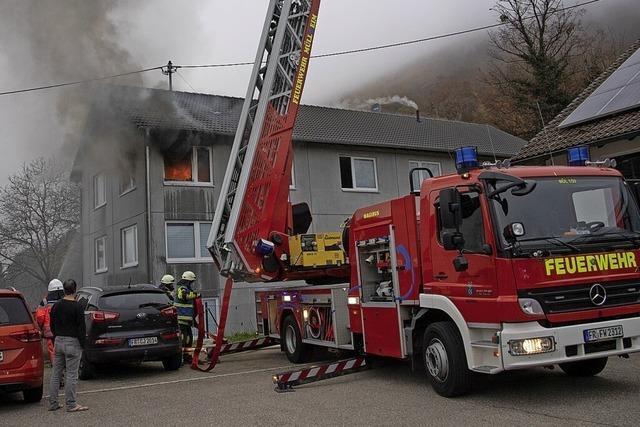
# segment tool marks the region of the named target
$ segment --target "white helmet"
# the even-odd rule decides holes
[[[191,281],[195,281],[196,279],[196,275],[191,271],[185,271],[182,275],[182,279],[184,280]]]
[[[175,277],[169,274],[165,274],[161,279],[161,283],[164,284],[173,284],[175,281]]]
[[[58,291],[62,291],[63,289],[63,283],[58,279],[54,279],[50,281],[48,285],[48,292]]]

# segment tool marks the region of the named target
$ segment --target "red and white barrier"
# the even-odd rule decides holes
[[[291,371],[274,375],[273,380],[276,385],[276,391],[289,391],[294,386],[322,380],[357,372],[368,368],[365,357],[357,357],[350,359],[344,360],[328,364],[306,368],[301,370]]]

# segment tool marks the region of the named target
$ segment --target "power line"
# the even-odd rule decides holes
[[[190,87],[193,92],[198,92],[195,89],[186,79],[180,72],[176,71],[176,74]]]
[[[457,36],[507,25],[506,21],[494,24],[486,25],[468,29],[412,40],[373,46],[362,48],[312,55],[311,58],[325,58],[379,50],[409,45]],[[14,94],[43,90],[107,80],[119,77],[142,73],[155,70],[162,70],[166,67],[160,66],[133,71],[108,76],[49,85],[35,87],[10,91],[0,92],[0,96]],[[242,62],[213,64],[191,65],[183,65],[173,66],[174,71],[180,68],[190,69],[205,68],[215,68],[232,67],[253,65],[255,62]],[[602,0],[591,0],[558,9],[553,13],[557,13],[599,2]]]
[[[327,53],[323,54],[311,55],[311,58],[325,58],[372,51],[385,49],[421,43],[441,39],[452,37],[485,30],[502,26],[507,25],[507,22],[501,22],[499,23],[491,24],[453,32],[422,38],[406,41],[373,46],[362,48]],[[253,65],[255,62],[238,62],[234,63],[207,64],[203,65],[189,65],[179,66],[182,68],[215,68],[241,66]],[[599,2],[602,0],[591,0],[558,9],[553,13],[557,13]],[[526,19],[533,19],[533,17],[525,18]]]
[[[102,81],[119,77],[142,73],[155,70],[159,70],[163,68],[162,66],[158,66],[139,70],[121,73],[113,75],[81,80],[55,84],[41,86],[9,91],[0,92],[0,96],[14,94],[23,93],[42,90],[89,83],[93,82]]]

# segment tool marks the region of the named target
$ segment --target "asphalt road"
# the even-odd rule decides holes
[[[455,399],[445,399],[433,392],[423,376],[412,372],[407,364],[391,362],[367,371],[302,386],[292,393],[275,393],[271,380],[272,374],[293,367],[276,348],[254,352],[225,356],[222,361],[209,375],[183,368],[178,372],[165,373],[159,363],[113,367],[99,375],[97,379],[79,384],[79,402],[91,408],[83,413],[47,412],[44,402],[32,405],[22,404],[18,395],[0,395],[0,425],[13,426],[40,425],[90,426],[121,425],[443,425],[609,425],[637,425],[640,418],[640,354],[627,359],[611,359],[605,371],[598,377],[583,379],[568,378],[559,370],[536,369],[492,376],[475,376],[473,395]]]

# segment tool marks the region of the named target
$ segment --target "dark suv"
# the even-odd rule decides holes
[[[90,379],[94,374],[96,365],[125,361],[162,361],[165,370],[176,370],[180,368],[182,360],[176,309],[172,306],[171,301],[165,293],[152,285],[137,285],[128,287],[112,287],[103,289],[96,287],[83,287],[77,293],[77,300],[85,306],[85,313],[87,336],[79,373],[80,379]]]

